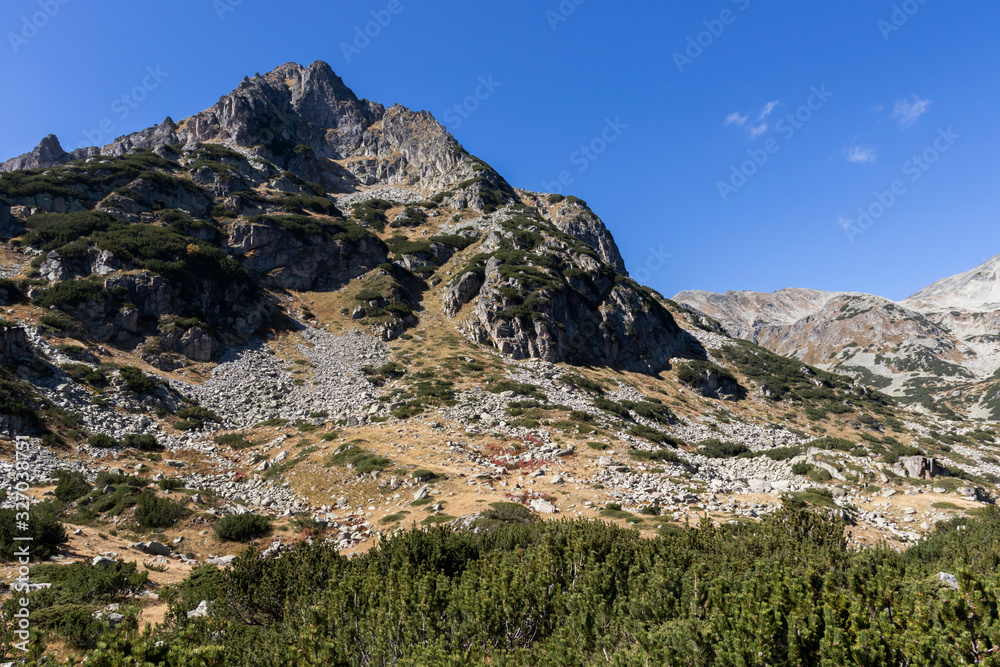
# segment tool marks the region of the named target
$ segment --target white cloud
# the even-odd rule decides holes
[[[728,115],[724,121],[724,126],[734,125],[746,128],[749,135],[750,139],[755,139],[769,131],[770,127],[768,123],[764,122],[780,104],[780,100],[776,100],[765,103],[758,112],[744,112],[736,111]],[[750,122],[752,117],[755,122]]]
[[[842,229],[847,230],[853,227],[855,223],[850,219],[842,217],[839,217],[838,224]]]
[[[913,95],[911,99],[905,99],[897,101],[894,107],[893,118],[897,120],[901,128],[906,128],[912,126],[924,114],[928,111],[932,103],[928,100],[919,98],[917,95]]]
[[[741,126],[745,125],[749,118],[748,115],[741,114],[738,112],[734,112],[727,116],[724,122],[724,126],[728,126],[734,124]]]
[[[846,160],[851,163],[866,164],[876,162],[877,156],[874,147],[852,143],[853,144],[842,152]]]
[[[769,116],[773,111],[780,103],[780,100],[770,102],[766,103],[761,109],[757,116],[758,120],[763,120]]]

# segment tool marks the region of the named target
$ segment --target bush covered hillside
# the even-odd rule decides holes
[[[15,538],[32,536],[31,582],[53,586],[29,591],[34,664],[207,666],[214,665],[949,665],[1000,662],[996,622],[1000,424],[947,409],[913,408],[862,382],[733,336],[711,316],[680,306],[629,276],[614,237],[582,199],[519,189],[461,146],[430,114],[358,99],[324,62],[249,77],[211,109],[88,149],[64,153],[54,137],[0,168],[0,570],[8,583],[20,572]],[[25,657],[12,646],[21,591],[0,587],[0,662]]]
[[[140,631],[133,620],[88,641],[87,665],[474,665],[925,665],[1000,664],[1000,585],[995,570],[1000,558],[1000,513],[992,509],[978,518],[950,522],[919,546],[901,554],[880,547],[858,553],[846,547],[843,524],[822,514],[786,510],[759,523],[677,529],[655,539],[643,539],[635,532],[595,522],[522,522],[515,519],[478,533],[445,529],[406,532],[387,540],[363,557],[348,560],[329,545],[304,545],[276,560],[249,549],[224,571],[209,565],[194,570],[188,579],[160,592],[171,604],[165,626]],[[61,588],[72,585],[73,579],[55,586],[55,593],[36,593],[40,608],[59,597]],[[46,618],[72,613],[45,606]],[[198,607],[208,612],[188,617]]]

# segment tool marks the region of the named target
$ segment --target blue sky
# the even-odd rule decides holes
[[[210,106],[244,77],[290,61],[327,60],[360,97],[432,111],[470,151],[488,161],[515,186],[541,191],[548,185],[587,200],[613,231],[632,273],[668,296],[684,289],[776,289],[791,287],[864,291],[899,299],[944,276],[967,270],[1000,252],[1000,143],[998,67],[1000,60],[1000,4],[992,0],[844,0],[824,3],[795,0],[683,0],[661,3],[620,0],[509,0],[503,3],[414,0],[264,2],[260,0],[184,0],[168,3],[66,0],[7,0],[0,9],[5,104],[0,105],[0,156],[9,157],[29,150],[50,131],[68,148],[141,129],[170,116],[179,119]],[[385,23],[367,43],[356,35],[377,17]]]

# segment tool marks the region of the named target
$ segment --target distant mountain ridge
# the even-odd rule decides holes
[[[999,418],[1000,410],[995,404],[999,389],[995,375],[1000,371],[1000,255],[969,271],[939,281],[898,302],[867,294],[789,288],[772,293],[682,291],[673,300],[717,320],[730,335],[744,338],[779,353],[791,356],[826,369],[851,374],[905,401],[933,405],[940,402],[973,416]]]

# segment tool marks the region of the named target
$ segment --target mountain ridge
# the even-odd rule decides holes
[[[973,415],[999,417],[995,407],[988,408],[983,404],[993,398],[995,374],[1000,370],[1000,348],[993,336],[1000,309],[1000,255],[968,271],[938,281],[897,302],[872,295],[848,292],[822,292],[801,289],[781,290],[773,293],[731,292],[720,294],[696,291],[679,292],[673,299],[719,321],[726,332],[830,370],[847,373],[871,383],[902,399],[926,404],[933,399],[963,398],[955,405]],[[796,308],[789,308],[789,296],[797,296]]]

